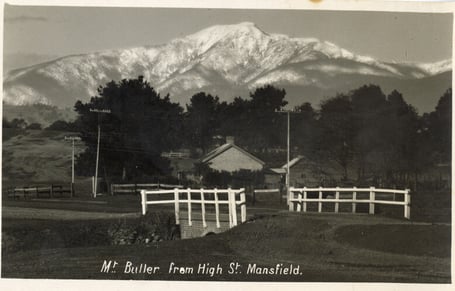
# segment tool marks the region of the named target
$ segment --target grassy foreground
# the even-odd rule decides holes
[[[281,212],[276,214],[258,215],[250,221],[224,233],[196,239],[164,241],[130,245],[104,245],[77,247],[50,246],[12,252],[3,252],[2,263],[2,277],[13,278],[106,279],[171,280],[307,281],[330,282],[433,282],[450,283],[450,226],[416,223],[376,216],[341,214],[304,214]],[[298,275],[263,275],[263,267],[271,268],[277,266],[298,268]],[[129,266],[140,266],[140,264],[154,267],[155,273],[148,274],[138,270],[135,274]],[[10,225],[10,231],[25,227],[26,221],[14,220],[2,225]],[[118,263],[117,267],[106,272],[101,272],[104,260]],[[61,228],[58,222],[48,223],[42,222],[49,228]],[[212,275],[208,267],[218,267]],[[175,269],[170,266],[185,267]]]

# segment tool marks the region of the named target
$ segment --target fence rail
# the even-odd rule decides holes
[[[190,157],[190,153],[188,152],[164,152],[160,155],[163,157],[172,158],[188,158]]]
[[[10,198],[17,199],[21,198],[21,197],[25,199],[33,197],[40,198],[44,193],[47,197],[52,198],[57,195],[61,197],[65,194],[71,194],[68,196],[72,197],[74,193],[71,188],[71,186],[65,187],[62,185],[56,185],[52,184],[49,186],[25,186],[13,188],[6,188],[7,197]]]
[[[307,203],[318,203],[318,212],[322,212],[322,203],[334,203],[334,212],[339,212],[339,203],[352,203],[352,213],[356,213],[357,209],[357,204],[364,203],[369,205],[369,214],[374,214],[375,210],[375,204],[396,205],[403,206],[404,216],[406,219],[410,219],[410,212],[411,198],[409,189],[404,190],[388,189],[378,189],[374,187],[366,188],[341,188],[337,187],[331,188],[306,188],[308,187],[298,188],[290,187],[289,210],[292,211],[300,211],[307,212]],[[309,194],[317,194],[317,198],[308,198]],[[401,200],[397,200],[398,196],[402,196]]]
[[[180,205],[183,204],[187,205],[188,225],[192,227],[193,216],[192,209],[192,204],[200,205],[201,209],[201,215],[203,227],[207,227],[207,216],[206,205],[215,205],[215,216],[217,228],[220,228],[220,205],[228,205],[229,227],[233,227],[238,224],[237,213],[237,206],[240,206],[240,218],[242,223],[246,221],[246,201],[245,190],[244,188],[236,190],[234,189],[182,189],[176,188],[172,190],[154,190],[156,191],[141,190],[141,194],[142,214],[145,215],[147,211],[148,205],[174,204],[176,224],[180,224]],[[172,195],[172,199],[148,200],[148,196],[153,195],[159,196],[157,195],[164,194]],[[221,196],[227,196],[226,200]]]
[[[111,195],[120,194],[140,194],[141,190],[153,190],[166,189],[183,188],[183,186],[181,185],[174,185],[166,184],[154,183],[152,184],[111,184]]]

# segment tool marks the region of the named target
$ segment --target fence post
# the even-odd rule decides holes
[[[240,191],[241,210],[241,221],[243,224],[246,220],[246,199],[245,188],[240,189],[241,193]]]
[[[216,227],[219,228],[220,228],[220,224],[219,209],[219,208],[218,191],[216,187],[214,190],[215,209],[216,223]]]
[[[370,187],[370,195],[369,210],[369,214],[374,214],[375,210],[374,202],[375,200],[375,187]]]
[[[95,187],[95,179],[93,175],[92,177],[92,193],[94,197],[95,198],[96,198]]]
[[[354,190],[353,194],[352,199],[354,202],[352,204],[352,213],[356,213],[356,202],[355,202],[357,199],[357,195],[356,188],[354,185],[354,188],[353,186]]]
[[[301,212],[302,210],[302,193],[300,190],[297,195],[298,202],[297,205],[296,210],[297,212]]]
[[[229,228],[232,228],[233,227],[233,223],[232,208],[230,194],[231,196],[230,192],[231,192],[229,187],[228,189],[228,193],[227,191],[228,197],[228,210],[229,224]]]
[[[207,227],[206,219],[205,214],[205,204],[204,189],[202,188],[200,189],[201,201],[201,211],[203,226],[204,228]]]
[[[286,190],[288,194],[287,195],[287,199],[289,210],[290,211],[294,211],[294,203],[293,199],[295,198],[294,196],[293,187],[290,187],[292,188]]]
[[[253,192],[252,201],[252,205],[254,206],[255,205],[256,197],[256,191],[254,188]]]
[[[145,215],[147,210],[147,201],[146,190],[142,190],[141,193],[142,212],[142,215]]]
[[[335,202],[335,213],[338,213],[339,211],[339,201],[338,203],[340,196],[339,187],[336,187],[336,189],[337,189],[335,194],[335,198],[337,202]]]
[[[70,183],[70,188],[71,186],[70,191],[70,197],[71,199],[74,195],[75,197],[74,188],[74,183]]]
[[[230,227],[237,226],[237,217],[235,201],[235,192],[230,188],[228,188],[228,196],[230,208],[229,209],[229,214],[232,218],[232,226]]]
[[[306,203],[307,197],[307,192],[306,187],[304,187],[303,198],[304,199],[303,202],[303,212],[306,212],[307,210],[307,201]]]
[[[111,196],[114,196],[114,184],[112,184],[110,185],[111,191]]]
[[[51,184],[50,191],[50,197],[53,198],[53,194],[54,186],[55,185]]]
[[[188,207],[187,205],[188,211],[188,225],[191,226],[192,226],[192,214],[191,197],[191,189],[189,188],[187,188],[187,198],[188,202],[187,203]]]
[[[318,199],[319,197],[318,206],[318,212],[322,212],[322,187],[319,187],[319,194]]]
[[[236,193],[235,191],[231,189],[231,200],[233,213],[233,225],[236,226],[238,225],[237,213],[236,200]]]
[[[179,225],[180,223],[180,210],[179,193],[178,188],[175,188],[174,191],[174,197],[175,215],[176,225]]]
[[[411,200],[410,191],[411,190],[407,189],[405,191],[404,202],[405,202],[404,209],[404,216],[406,219],[410,219],[410,206]]]

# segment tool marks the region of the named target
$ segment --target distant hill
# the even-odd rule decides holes
[[[3,129],[2,155],[2,182],[4,186],[13,185],[27,185],[35,183],[44,183],[55,182],[60,184],[71,182],[71,163],[72,147],[70,142],[64,140],[65,135],[72,135],[70,133],[42,130],[33,130],[19,131],[15,129]],[[84,150],[85,146],[82,144],[75,148],[77,154]]]
[[[12,105],[3,103],[3,117],[10,121],[14,119],[14,118],[23,119],[29,124],[33,123],[37,123],[41,124],[43,128],[48,126],[57,120],[71,121],[75,120],[76,116],[76,112],[71,108],[59,108],[55,106],[46,105],[37,103],[38,104],[18,105]]]
[[[253,23],[242,23],[233,25],[217,25],[159,46],[147,46],[64,57],[56,60],[9,72],[4,78],[4,102],[13,105],[21,105],[38,103],[52,105],[62,108],[72,107],[77,99],[85,101],[97,93],[97,88],[109,81],[136,77],[142,74],[160,94],[170,94],[172,100],[185,105],[194,93],[204,91],[218,95],[221,100],[229,101],[238,96],[247,97],[249,92],[260,86],[271,84],[285,88],[287,92],[287,99],[292,107],[307,101],[317,106],[324,97],[331,96],[337,92],[345,92],[369,83],[378,84],[383,88],[386,94],[395,89],[403,93],[406,100],[415,106],[421,112],[433,111],[439,97],[451,86],[452,69],[452,60],[444,60],[436,63],[420,64],[384,62],[373,58],[354,54],[329,42],[310,38],[297,38],[264,32]]]

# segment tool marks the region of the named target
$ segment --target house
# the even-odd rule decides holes
[[[204,156],[201,160],[202,163],[208,165],[212,169],[218,171],[235,172],[241,170],[260,171],[264,169],[265,162],[254,156],[238,146],[234,142],[234,137],[226,137],[226,143],[218,147]]]
[[[290,185],[296,187],[304,187],[332,186],[336,185],[336,181],[340,181],[342,177],[342,169],[336,163],[330,162],[317,162],[310,160],[301,155],[289,161],[290,175]],[[278,188],[284,184],[288,165],[286,164],[278,168],[272,168],[265,172],[265,183],[268,188]]]

